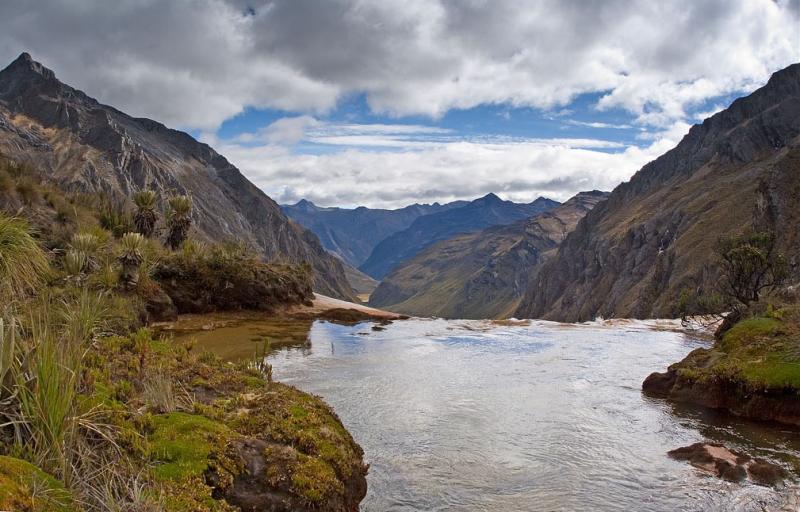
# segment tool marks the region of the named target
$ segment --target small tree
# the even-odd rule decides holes
[[[136,287],[139,280],[140,268],[144,258],[143,250],[144,252],[145,239],[140,233],[125,233],[120,241],[120,245],[118,259],[122,267],[120,277],[120,281],[125,289],[131,289]]]
[[[168,234],[166,242],[167,246],[174,250],[179,249],[186,239],[191,225],[191,220],[192,200],[190,196],[184,195],[178,195],[169,199],[168,204],[169,209],[167,218]]]
[[[134,224],[137,232],[147,238],[152,237],[157,220],[156,205],[156,193],[151,190],[142,190],[137,192],[133,196],[133,201],[137,208],[134,218]]]
[[[781,284],[787,277],[787,266],[783,257],[775,253],[775,235],[767,232],[752,232],[745,234],[720,239],[717,245],[717,250],[722,277],[721,284],[722,292],[733,309],[737,310],[759,300],[762,294],[770,291]]]

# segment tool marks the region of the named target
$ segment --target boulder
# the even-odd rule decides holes
[[[752,458],[748,455],[731,450],[718,443],[699,442],[688,446],[675,449],[668,452],[669,456],[677,460],[687,461],[695,467],[715,476],[728,481],[737,482],[748,480],[760,485],[773,486],[780,484],[787,477],[787,473],[781,466],[762,459]]]

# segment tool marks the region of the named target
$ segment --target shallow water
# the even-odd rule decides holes
[[[368,478],[369,492],[361,507],[365,511],[456,510],[528,511],[583,510],[759,510],[776,507],[789,493],[749,484],[731,484],[703,475],[685,463],[668,459],[666,451],[705,439],[788,464],[800,453],[800,435],[792,430],[735,420],[728,416],[680,407],[642,396],[639,385],[650,372],[660,370],[706,342],[670,330],[654,330],[641,323],[571,325],[537,322],[526,325],[500,325],[487,322],[414,319],[390,324],[385,331],[372,331],[369,323],[351,327],[319,322],[312,327],[310,347],[279,350],[270,356],[275,378],[325,398],[365,451],[365,459],[371,466]]]

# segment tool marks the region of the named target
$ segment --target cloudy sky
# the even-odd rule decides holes
[[[765,83],[772,72],[800,60],[800,0],[543,1],[501,0],[287,0],[283,1],[189,0],[8,0],[0,3],[0,62],[9,62],[24,50],[54,70],[62,80],[133,115],[149,117],[190,132],[225,155],[269,195],[283,203],[306,198],[322,205],[396,207],[411,203],[473,198],[492,191],[509,200],[529,201],[540,195],[562,200],[583,189],[610,189],[679,141],[691,125]]]

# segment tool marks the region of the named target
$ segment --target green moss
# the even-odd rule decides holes
[[[343,492],[343,481],[364,470],[361,450],[329,407],[318,398],[301,392],[291,387],[275,383],[269,386],[268,391],[243,398],[242,403],[230,403],[225,408],[231,412],[241,407],[249,413],[235,415],[229,419],[232,428],[243,435],[261,436],[272,442],[293,447],[296,453],[293,457],[294,462],[282,464],[290,467],[292,491],[307,500],[315,502]]]
[[[335,472],[331,466],[316,458],[300,455],[299,462],[292,474],[292,488],[298,495],[311,502],[316,503],[320,502],[332,495],[343,492],[343,487],[340,481],[338,480]]]
[[[726,333],[723,339],[722,348],[730,353],[749,348],[757,339],[761,337],[774,335],[780,327],[781,323],[777,320],[773,318],[767,318],[760,317],[756,318],[750,318],[739,322]]]
[[[677,366],[678,375],[686,379],[701,382],[716,381],[726,381],[740,386],[748,392],[768,390],[800,390],[800,325],[794,310],[780,310],[781,314],[776,314],[776,310],[769,308],[770,317],[763,316],[748,318],[735,324],[713,348],[694,351]]]
[[[23,460],[5,456],[0,456],[0,510],[39,512],[68,512],[78,510],[74,507],[71,493],[64,488],[63,484],[33,465]]]
[[[787,361],[785,354],[770,354],[763,361],[747,365],[742,371],[743,376],[751,383],[752,387],[777,389],[784,388],[800,389],[800,362]]]
[[[159,463],[154,469],[154,474],[158,480],[175,480],[203,474],[209,468],[209,457],[224,444],[229,431],[224,425],[202,416],[182,413],[170,413],[152,417],[153,433],[149,436],[151,457]]]

